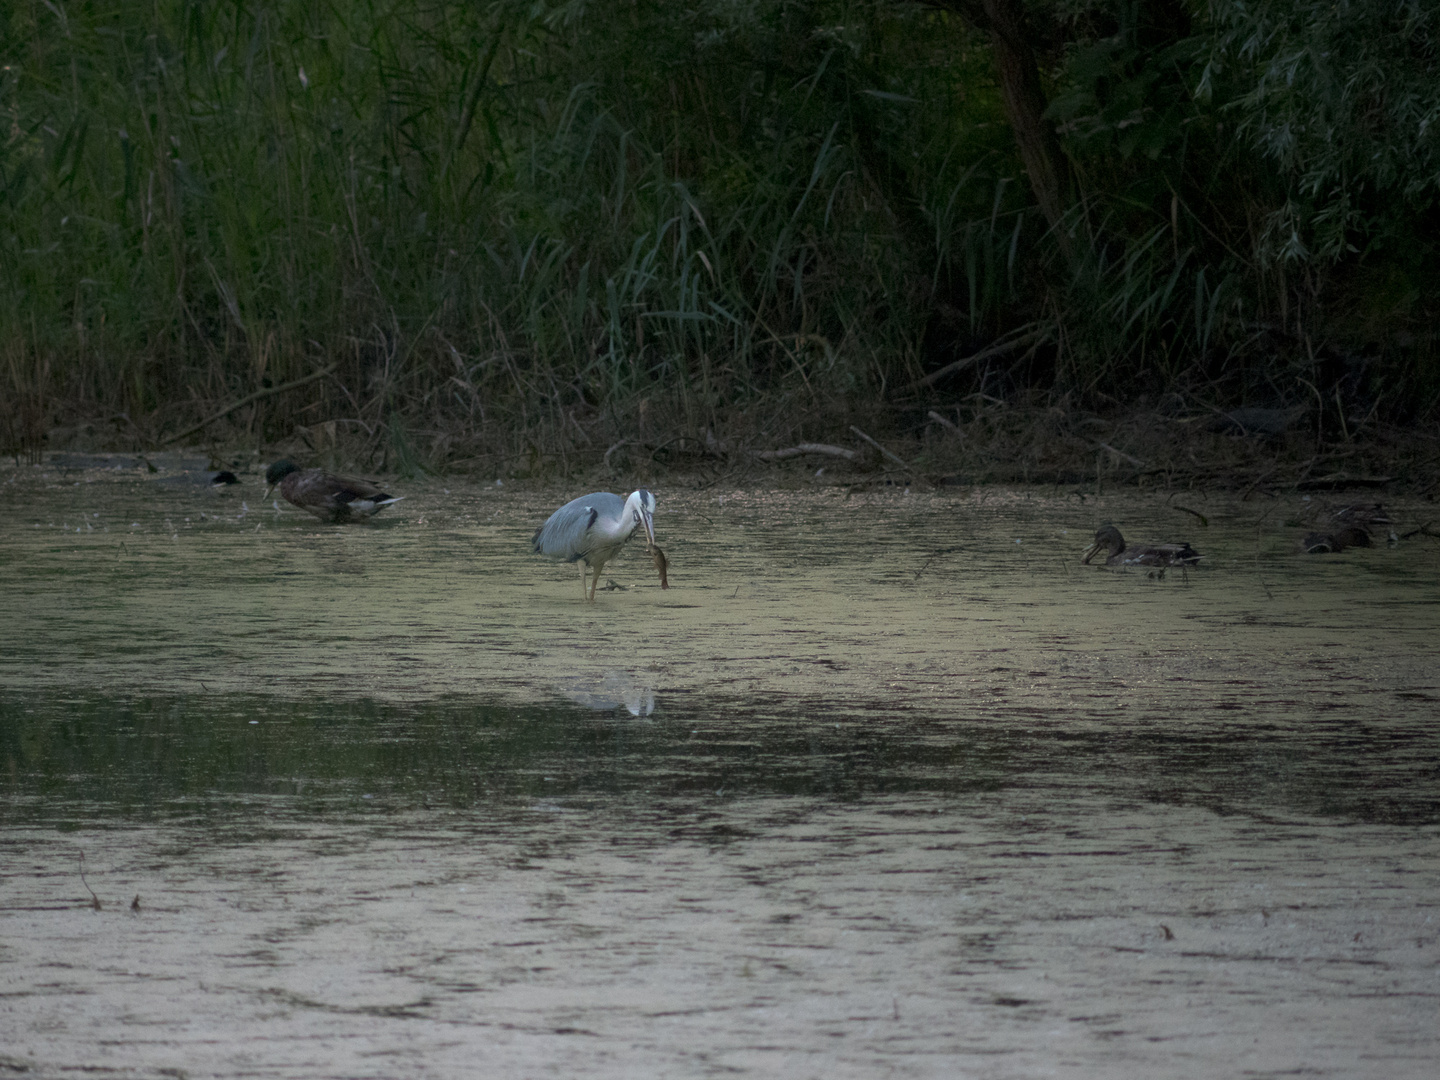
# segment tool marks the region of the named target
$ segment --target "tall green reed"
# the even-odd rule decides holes
[[[792,430],[871,410],[947,360],[1028,326],[1032,347],[1006,363],[1019,381],[1093,395],[1224,366],[1264,306],[1236,283],[1258,279],[1218,216],[1191,210],[1226,194],[1189,176],[1191,122],[1169,105],[1139,126],[1144,139],[1177,152],[1098,166],[1073,142],[1090,192],[1065,223],[1078,242],[1058,246],[1032,208],[982,40],[949,15],[875,0],[800,4],[520,2],[462,5],[160,0],[144,7],[104,0],[73,8],[39,1],[9,5],[0,22],[0,403],[9,442],[23,442],[65,411],[109,418],[124,436],[156,441],[227,402],[326,368],[334,374],[233,416],[260,441],[333,420],[375,452],[410,461],[493,450],[541,456],[576,445],[598,450],[648,424],[697,438],[726,424]],[[1095,126],[1099,136],[1135,137],[1124,117]],[[1100,91],[1084,90],[1070,112],[1081,117]]]
[[[421,426],[498,419],[563,426],[566,413],[625,410],[646,393],[678,399],[692,427],[757,394],[803,392],[824,405],[863,393],[897,364],[914,364],[915,327],[925,316],[914,253],[896,244],[887,193],[865,177],[845,136],[853,121],[836,86],[813,84],[841,67],[833,41],[783,56],[776,38],[809,40],[807,28],[753,30],[717,19],[702,27],[655,6],[597,44],[602,15],[577,5],[465,8],[210,4],[173,0],[146,8],[98,3],[71,17],[44,4],[10,10],[2,100],[13,121],[3,157],[4,282],[0,284],[0,338],[13,357],[12,384],[39,379],[72,405],[122,413],[155,436],[218,401],[334,364],[338,378],[268,409],[274,436],[293,420],[346,412],[367,430],[382,431],[396,409]],[[637,86],[614,79],[626,64],[645,69]]]

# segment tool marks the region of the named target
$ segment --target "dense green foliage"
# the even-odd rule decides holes
[[[333,418],[403,450],[424,431],[423,453],[439,458],[496,443],[551,448],[649,421],[697,439],[751,409],[795,427],[915,398],[915,380],[998,340],[1017,344],[938,382],[944,394],[1036,390],[1088,400],[1207,386],[1214,397],[1286,400],[1342,384],[1347,397],[1416,409],[1435,391],[1432,291],[1439,90],[1433,23],[1440,2],[1031,0],[1030,25],[1074,184],[1067,219],[1055,230],[1037,212],[1007,124],[985,34],[931,5],[870,1],[710,0],[697,4],[398,0],[388,6],[231,0],[15,1],[0,13],[0,386],[11,441],[64,410],[114,418],[118,430],[153,439],[244,395],[334,366],[335,376],[269,399],[251,419],[262,438]]]
[[[1286,187],[1286,204],[1275,211],[1269,235],[1280,258],[1338,261],[1369,246],[1411,242],[1414,227],[1432,220],[1440,185],[1440,19],[1440,4],[1408,2],[1374,3],[1313,0],[1266,0],[1258,3],[1217,5],[1217,30],[1199,92],[1206,95],[1217,80],[1228,77],[1238,90],[1232,108],[1244,136],[1279,165]]]

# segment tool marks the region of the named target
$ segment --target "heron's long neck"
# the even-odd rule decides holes
[[[627,537],[633,533],[639,522],[643,508],[638,495],[632,494],[626,501],[621,514],[620,528]]]
[[[628,539],[635,529],[638,523],[634,506],[635,500],[630,499],[623,506],[617,519],[612,519],[608,524],[606,531],[616,540],[623,540]]]

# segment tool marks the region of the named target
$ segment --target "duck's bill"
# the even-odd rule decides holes
[[[269,501],[275,489],[275,485],[269,485],[267,488],[261,501]]]
[[[1095,555],[1101,551],[1101,545],[1097,543],[1088,548],[1082,556],[1082,563],[1088,564]]]

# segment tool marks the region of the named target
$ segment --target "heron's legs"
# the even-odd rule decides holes
[[[577,560],[581,572],[582,594],[582,599],[588,599],[587,588],[588,584],[587,579],[588,564],[582,559]]]
[[[595,592],[599,577],[604,564],[604,559],[596,563],[592,568],[593,576],[590,585],[588,599],[593,602],[595,598]]]

